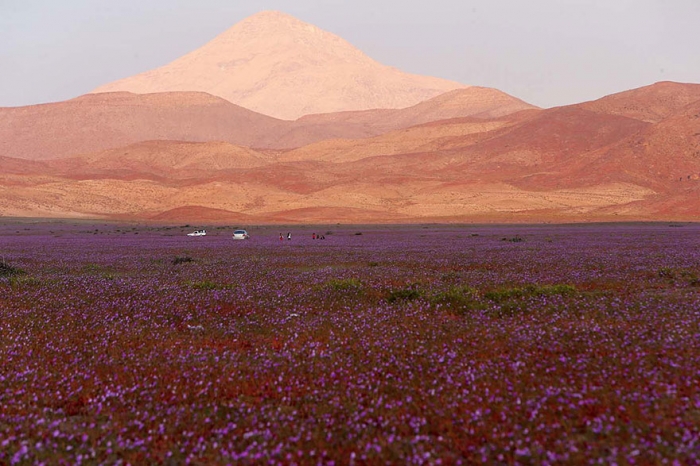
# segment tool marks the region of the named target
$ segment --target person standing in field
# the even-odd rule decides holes
[[[287,240],[291,240],[292,236],[291,237],[291,232],[288,232],[287,235]]]

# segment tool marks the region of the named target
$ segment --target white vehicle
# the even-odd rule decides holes
[[[202,236],[206,236],[206,230],[202,229],[203,230],[195,230],[194,232],[190,233],[187,234],[187,236],[195,237]]]
[[[233,233],[232,238],[238,240],[242,240],[249,239],[249,236],[246,230],[235,230]]]

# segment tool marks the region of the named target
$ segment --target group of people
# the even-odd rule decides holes
[[[318,234],[317,236],[316,232],[312,233],[312,239],[315,240],[317,239],[322,240],[320,239],[325,240],[325,235]],[[287,240],[291,240],[292,238],[291,232],[289,232],[285,235]],[[279,241],[283,241],[285,237],[281,232],[279,235]]]

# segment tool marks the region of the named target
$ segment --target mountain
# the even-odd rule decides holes
[[[498,119],[484,120],[468,118],[449,119],[392,131],[371,138],[361,139],[342,139],[321,141],[288,151],[280,155],[279,160],[288,162],[295,161],[329,161],[337,163],[350,162],[370,157],[414,153],[438,152],[459,147],[470,146],[481,139],[492,137],[492,131],[512,125],[526,115],[517,115]]]
[[[106,177],[125,179],[146,178],[173,180],[207,177],[211,174],[233,170],[263,166],[268,164],[268,156],[248,148],[236,146],[225,142],[212,142],[200,143],[173,141],[147,141],[115,149],[63,159],[47,161],[47,165],[53,168],[53,172],[80,179],[92,179]]]
[[[589,180],[594,173],[603,173],[609,178],[613,178],[651,187],[657,192],[667,194],[681,194],[689,190],[695,192],[700,179],[700,99],[681,108],[657,124],[649,125],[638,133],[626,138],[615,145],[599,151],[598,156],[592,163],[582,166],[576,175],[583,181]]]
[[[426,121],[459,116],[492,114],[496,115],[534,107],[497,90],[481,88],[470,88],[451,92],[406,109],[359,112],[358,118],[350,118],[345,114],[327,114],[290,121],[281,120],[256,113],[209,94],[196,92],[178,92],[147,94],[135,94],[126,92],[91,94],[62,102],[11,108],[0,108],[0,153],[10,157],[37,160],[44,160],[100,151],[152,140],[170,140],[200,142],[224,141],[235,145],[262,148],[294,148],[329,139],[355,139],[375,136],[390,130],[402,128]]]
[[[92,92],[127,91],[140,94],[179,91],[196,91],[209,93],[251,110],[278,118],[292,120],[308,114],[381,108],[406,108],[451,90],[467,87],[462,84],[441,79],[409,74],[375,61],[339,37],[281,12],[265,11],[245,19],[203,46],[164,66],[99,87]]]
[[[43,160],[110,149],[148,140],[226,141],[240,145],[252,146],[271,133],[277,133],[286,123],[232,104],[223,99],[206,94],[186,92],[139,95],[128,93],[113,93],[88,95],[62,102],[11,108],[0,108],[0,153],[10,157],[34,160]]]
[[[610,95],[594,101],[579,104],[579,107],[599,113],[614,114],[649,122],[655,123],[660,121],[693,102],[700,100],[700,84],[693,84],[670,82],[660,82],[652,85]]]
[[[198,220],[258,223],[353,222],[493,222],[651,220],[697,220],[700,188],[700,100],[692,101],[692,94],[683,95],[691,87],[679,86],[680,97],[659,99],[664,84],[613,96],[614,105],[580,104],[543,110],[528,109],[498,117],[469,116],[432,121],[364,138],[323,140],[290,150],[250,149],[225,142],[145,141],[120,147],[47,160],[21,160],[0,156],[0,216],[89,217],[163,221]],[[424,114],[438,116],[461,92],[447,99],[438,98],[418,112],[409,106],[404,125]],[[284,134],[308,135],[324,126],[310,117],[293,122],[280,122]],[[654,104],[655,121],[636,112],[622,114],[631,107],[622,97],[638,103],[641,95]],[[340,114],[340,121],[324,120],[328,128],[361,128],[359,121]]]
[[[300,125],[326,125],[330,123],[360,126],[367,128],[372,128],[376,135],[390,131],[440,120],[468,117],[484,119],[495,118],[508,115],[526,110],[536,110],[536,107],[496,89],[474,86],[464,89],[457,89],[440,95],[407,108],[399,109],[380,109],[361,111],[354,111],[309,115],[302,117],[296,123]]]

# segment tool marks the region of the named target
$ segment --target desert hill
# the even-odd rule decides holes
[[[572,106],[545,110],[513,127],[501,131],[492,137],[469,148],[470,152],[478,155],[489,163],[498,166],[514,165],[523,167],[536,166],[545,166],[553,163],[564,162],[571,163],[572,159],[580,160],[582,156],[594,150],[611,145],[645,128],[648,124],[637,120],[621,116],[595,113]]]
[[[124,179],[135,178],[178,179],[196,178],[224,171],[257,167],[267,164],[268,155],[248,148],[237,146],[224,142],[213,142],[201,143],[174,141],[147,141],[120,148],[63,159],[56,159],[46,162],[57,173],[70,177],[85,179],[108,177]]]
[[[597,100],[580,104],[579,107],[595,112],[619,115],[648,122],[656,123],[670,116],[687,105],[700,100],[700,84],[693,84],[670,82],[660,82],[651,85],[607,96]]]
[[[404,109],[380,109],[361,111],[354,111],[309,115],[299,118],[298,124],[310,125],[315,124],[343,123],[347,125],[355,125],[372,129],[373,136],[390,131],[440,120],[469,117],[488,119],[500,117],[538,108],[496,89],[473,86],[468,88],[454,90]]]
[[[254,111],[278,118],[292,120],[308,114],[381,108],[405,108],[457,88],[467,87],[458,83],[436,78],[408,74],[376,62],[339,37],[281,12],[265,11],[245,19],[200,48],[164,66],[99,87],[94,92],[128,91],[135,93],[149,93],[179,91],[197,91],[212,94]]]
[[[667,118],[654,125],[650,125],[642,131],[627,138],[613,146],[600,150],[595,161],[581,168],[578,175],[582,181],[589,180],[592,173],[605,172],[609,178],[623,179],[634,183],[651,187],[661,193],[682,193],[694,188],[700,178],[700,99],[677,111]]]
[[[109,149],[149,140],[226,141],[241,145],[252,146],[272,132],[278,132],[285,122],[244,109],[217,97],[202,93],[168,93],[141,95],[126,93],[110,93],[84,96],[62,102],[11,108],[0,108],[0,153],[10,157],[43,160]]]
[[[11,167],[0,178],[0,214],[18,216],[138,218],[165,221],[211,219],[220,215],[221,221],[261,223],[346,222],[482,221],[678,220],[697,219],[700,187],[700,99],[685,105],[667,104],[665,116],[656,123],[623,115],[614,107],[591,109],[582,104],[543,110],[532,109],[493,118],[475,116],[433,121],[366,138],[325,140],[291,150],[251,149],[221,142],[148,141],[117,148],[43,161],[0,158],[1,165]]]
[[[329,139],[355,139],[375,136],[387,131],[446,117],[492,114],[501,114],[533,107],[494,89],[470,88],[442,95],[413,107],[396,110],[380,110],[369,112],[372,116],[362,121],[348,120],[345,115],[327,114],[295,121],[284,121],[253,112],[209,94],[192,92],[180,92],[149,94],[117,93],[92,94],[62,102],[11,108],[0,108],[0,153],[10,157],[43,160],[105,150],[150,140],[172,140],[198,142],[224,141],[236,145],[260,148],[293,148]],[[376,118],[384,112],[391,112],[391,118]],[[469,98],[465,98],[463,92],[469,93]],[[478,99],[479,95],[491,97]]]
[[[34,161],[3,156],[0,156],[0,177],[8,175],[36,175],[53,173],[51,167],[44,163],[38,161]]]
[[[341,139],[321,141],[288,151],[280,155],[279,160],[288,162],[305,160],[312,161],[349,162],[370,157],[422,152],[441,151],[458,147],[469,146],[480,140],[491,136],[491,131],[513,125],[513,121],[507,117],[499,119],[483,120],[470,118],[443,120],[389,132],[372,138],[360,139]]]
[[[539,111],[528,111],[491,119],[480,119],[470,118],[443,120],[387,133],[373,138],[358,140],[332,140],[315,143],[281,154],[280,160],[288,161],[301,160],[322,160],[338,162],[349,162],[369,157],[416,153],[459,153],[467,165],[481,169],[489,167],[500,170],[512,166],[521,171],[528,167],[534,167],[579,157],[584,154],[615,143],[639,131],[650,124],[622,116],[595,113],[575,106],[570,106]]]

